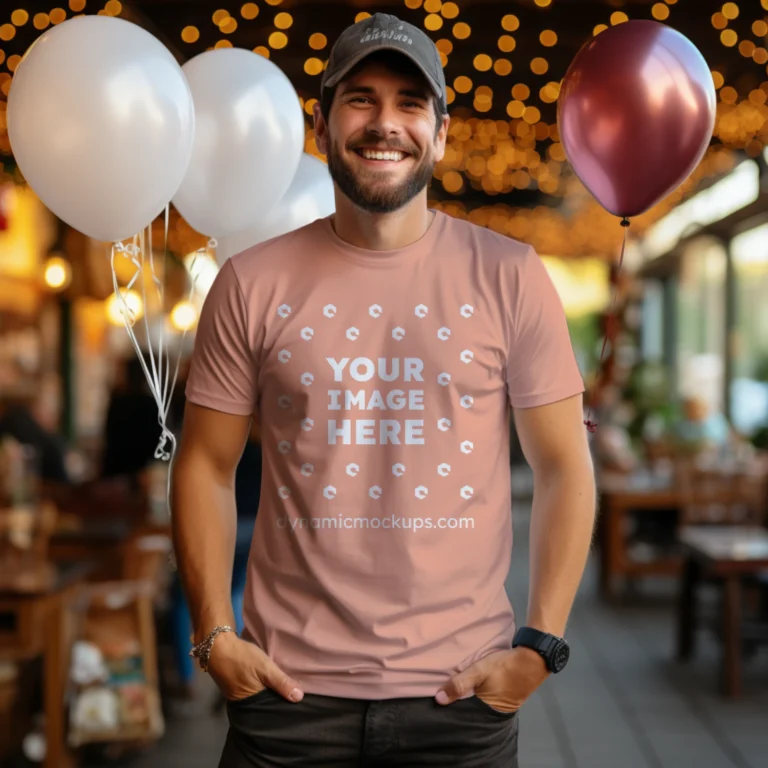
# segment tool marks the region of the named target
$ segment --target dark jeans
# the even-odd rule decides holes
[[[300,703],[289,702],[269,688],[253,696],[228,703],[229,729],[219,768],[262,768],[282,766],[311,766],[315,768],[375,768],[432,766],[466,768],[517,768],[518,713],[500,713],[475,696],[441,706],[431,698],[404,698],[370,701],[306,694]]]

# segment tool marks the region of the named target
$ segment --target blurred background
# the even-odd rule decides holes
[[[594,552],[568,631],[574,653],[566,672],[547,682],[521,713],[521,765],[530,768],[672,767],[755,768],[766,765],[768,748],[768,281],[768,0],[719,3],[711,0],[260,0],[246,3],[202,0],[61,0],[4,0],[0,14],[0,717],[0,766],[216,766],[227,727],[225,710],[210,682],[188,663],[189,628],[179,584],[169,564],[170,540],[166,495],[167,464],[154,458],[161,427],[114,295],[108,243],[95,241],[61,223],[35,196],[15,163],[6,131],[6,100],[22,55],[42,32],[80,13],[118,16],[139,24],[161,40],[181,63],[210,48],[242,47],[272,60],[291,79],[305,111],[305,151],[318,157],[311,116],[331,44],[343,27],[375,11],[389,11],[425,29],[437,43],[447,76],[451,122],[447,151],[431,182],[429,205],[535,246],[558,288],[599,426],[592,440],[602,505]],[[562,77],[579,48],[592,37],[629,19],[657,19],[683,32],[705,56],[719,99],[714,136],[704,158],[683,186],[632,222],[623,267],[617,268],[623,230],[596,202],[569,168],[555,119]],[[185,370],[199,312],[218,267],[206,240],[170,208],[166,257],[158,267],[166,288],[164,301],[134,285],[126,298],[139,319],[151,316],[146,335],[160,334],[182,363],[168,425],[180,428]],[[519,617],[525,615],[531,477],[513,438],[515,556],[507,587]],[[258,427],[254,427],[238,476],[238,504],[256,509],[261,478]],[[114,262],[119,284],[126,290],[136,271],[128,259]],[[233,595],[236,607],[242,591],[243,562],[237,561]],[[156,243],[164,242],[165,220],[152,227]],[[138,278],[151,287],[153,275],[146,268]]]

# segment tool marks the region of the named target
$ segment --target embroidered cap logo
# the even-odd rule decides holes
[[[403,32],[404,26],[401,24],[397,26],[389,29],[382,27],[375,27],[366,31],[366,34],[360,39],[360,43],[366,43],[373,42],[384,39],[389,40],[393,40],[407,44],[412,46],[413,39]]]

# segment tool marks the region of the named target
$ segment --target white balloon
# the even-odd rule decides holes
[[[285,195],[273,209],[256,216],[259,221],[257,225],[228,237],[219,239],[216,251],[217,260],[220,266],[231,256],[261,242],[297,229],[316,220],[330,215],[335,212],[334,186],[327,167],[322,161],[308,154],[303,154],[293,181]]]
[[[26,53],[15,73],[9,95],[7,113],[9,137],[14,156],[29,185],[52,212],[74,228],[97,240],[114,241],[131,237],[149,224],[172,199],[184,176],[191,156],[195,127],[193,101],[179,63],[159,40],[137,25],[114,17],[91,15],[68,20],[42,34]]]
[[[172,201],[191,227],[204,234],[218,238],[246,229],[261,211],[271,208],[286,192],[296,172],[304,145],[305,127],[300,101],[288,77],[271,61],[248,50],[233,48],[208,51],[193,58],[182,67],[192,91],[196,117],[196,133],[192,159],[182,185]]]

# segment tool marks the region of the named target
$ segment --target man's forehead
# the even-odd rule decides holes
[[[347,91],[363,87],[378,90],[396,88],[400,90],[405,89],[414,92],[423,92],[425,98],[432,93],[423,76],[416,72],[412,74],[395,71],[379,62],[371,62],[362,65],[358,71],[354,72],[340,84],[340,91]]]

